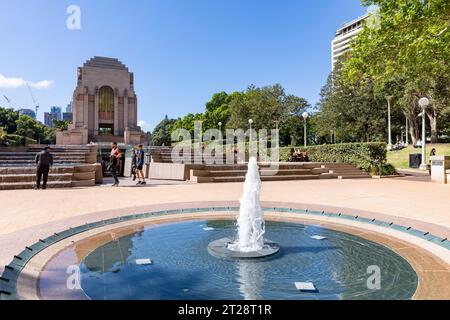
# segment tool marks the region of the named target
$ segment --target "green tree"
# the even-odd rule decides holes
[[[253,128],[257,130],[262,129],[274,129],[278,127],[280,130],[280,139],[282,145],[287,145],[294,141],[298,141],[302,135],[303,121],[302,114],[309,106],[306,99],[292,95],[287,94],[281,85],[275,83],[275,85],[258,88],[254,86],[249,86],[247,90],[241,93],[235,93],[230,102],[230,118],[227,127],[232,128],[249,128],[248,120],[253,119]]]
[[[364,5],[377,5],[379,9],[377,16],[378,22],[375,28],[367,26],[352,45],[353,49],[344,65],[343,74],[347,81],[357,82],[362,78],[371,78],[374,82],[375,91],[387,93],[396,97],[397,106],[404,112],[411,122],[411,133],[415,141],[419,130],[417,123],[418,101],[422,96],[429,96],[431,104],[426,113],[430,122],[432,141],[437,141],[439,125],[437,119],[446,117],[450,98],[450,36],[449,18],[450,14],[450,2],[446,0],[362,0]],[[397,84],[390,88],[391,83]]]
[[[170,146],[171,144],[171,139],[170,132],[171,126],[177,121],[173,119],[169,119],[167,115],[166,115],[164,119],[155,127],[152,133],[152,144],[155,146]]]
[[[69,124],[70,126],[71,121],[63,120],[58,120],[54,119],[53,122],[53,128],[55,129],[59,129],[63,131],[64,131],[68,130]]]
[[[47,127],[41,123],[37,121],[26,115],[20,115],[16,122],[17,129],[15,134],[28,138],[33,139],[40,143],[46,144],[50,144],[55,143],[55,131]]]
[[[222,127],[224,127],[228,121],[230,116],[230,111],[229,104],[232,99],[233,95],[229,95],[223,91],[213,95],[210,101],[206,103],[206,108],[203,119],[204,119],[203,126],[204,129],[217,128],[219,127],[218,123],[222,123]]]
[[[190,132],[191,137],[194,137],[195,122],[198,121],[204,122],[204,115],[203,113],[191,114],[193,113],[188,113],[187,115],[182,118],[178,118],[174,124],[170,126],[170,133],[177,129],[184,129]]]
[[[327,141],[331,141],[331,136],[337,136],[336,141],[343,142],[366,142],[384,140],[387,124],[387,111],[384,101],[375,95],[373,80],[367,77],[361,78],[356,82],[346,82],[342,75],[342,65],[339,61],[335,67],[334,71],[321,91],[321,98],[317,106],[318,111],[316,125],[317,135]]]
[[[0,127],[3,127],[6,131],[6,133],[11,134],[15,133],[17,128],[16,125],[16,120],[18,120],[19,116],[19,112],[9,108],[6,108],[0,107]]]

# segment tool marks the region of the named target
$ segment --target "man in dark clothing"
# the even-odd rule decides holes
[[[131,174],[133,178],[133,181],[137,180],[136,179],[137,162],[137,158],[136,151],[133,147],[132,151],[131,166]]]
[[[145,153],[144,152],[143,147],[142,145],[138,145],[138,148],[136,154],[137,158],[137,162],[136,164],[137,166],[136,173],[139,180],[140,181],[136,184],[139,185],[144,185],[146,184],[145,177],[143,173],[143,169]],[[141,180],[142,178],[142,182]]]
[[[119,187],[119,180],[117,175],[120,170],[120,163],[121,155],[120,151],[116,142],[113,142],[111,145],[110,162],[109,167],[111,174],[112,175],[114,179],[114,184],[111,186],[115,187]]]
[[[40,188],[40,184],[42,176],[43,178],[43,182],[42,189],[46,189],[47,186],[48,174],[53,164],[53,155],[49,152],[50,148],[50,147],[46,146],[44,150],[38,153],[35,158],[35,162],[37,166],[36,169],[36,184],[35,189],[39,190]]]

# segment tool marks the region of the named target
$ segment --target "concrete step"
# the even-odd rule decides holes
[[[335,169],[356,169],[356,167],[350,164],[332,164],[328,163],[324,165],[328,168],[332,170]]]
[[[0,157],[0,162],[10,163],[13,162],[22,162],[35,161],[35,156],[28,157],[22,156],[18,156],[20,157],[3,157],[5,158]],[[83,156],[70,156],[60,157],[56,156],[52,159],[54,159],[54,161],[64,161],[81,162],[85,162],[87,157]]]
[[[30,189],[34,188],[35,184],[34,182],[19,182],[17,183],[0,183],[0,190]],[[66,188],[71,187],[71,182],[69,181],[49,181],[47,185],[47,188]]]
[[[0,175],[0,183],[12,183],[31,182],[35,182],[36,180],[36,175],[34,174],[9,174],[7,175]],[[48,177],[48,181],[69,181],[69,183],[72,179],[72,174],[70,173],[56,174],[50,173]]]
[[[34,159],[32,160],[0,160],[0,167],[7,166],[12,166],[19,167],[23,165],[36,165]],[[63,164],[65,164],[85,163],[84,159],[54,159],[53,163],[54,165]]]
[[[279,181],[300,180],[315,180],[320,179],[319,175],[287,175],[283,176],[261,176],[261,181]],[[197,177],[197,183],[220,183],[237,182],[241,182],[245,181],[245,176],[237,176],[233,177]]]
[[[94,179],[84,180],[73,180],[71,183],[71,187],[88,187],[95,186],[95,178]],[[95,177],[95,173],[94,176]]]
[[[362,173],[366,174],[366,172],[355,168],[353,169],[348,169],[344,170],[340,169],[330,170],[330,173],[333,173],[339,175],[347,175],[358,174]]]
[[[360,174],[356,175],[354,174],[350,174],[348,175],[334,175],[339,179],[359,179],[372,178],[370,174]]]
[[[4,152],[0,151],[0,157],[7,156],[34,156],[39,152]],[[58,156],[72,156],[70,155],[79,156],[84,156],[84,155],[89,152],[82,151],[84,152],[76,152],[58,151],[51,151],[52,154]]]
[[[272,165],[268,163],[259,163],[258,165],[261,169],[272,168],[276,168],[280,170],[303,170],[308,169],[321,168],[321,164],[289,164],[281,163]],[[216,165],[205,165],[196,167],[197,170],[215,171],[220,170],[226,171],[231,170],[238,170],[247,171],[249,165],[245,164],[234,164],[228,165],[230,164]]]
[[[193,175],[200,177],[222,177],[241,176],[245,176],[247,170],[193,170]],[[261,176],[273,176],[306,175],[311,175],[311,169],[285,169],[275,170],[263,169],[259,171]]]
[[[77,181],[90,180],[94,179],[94,185],[95,183],[95,171],[93,170],[94,171],[82,172],[74,172],[73,177],[73,181]]]
[[[37,167],[34,166],[30,167],[7,167],[9,168],[0,167],[0,174],[2,175],[6,175],[13,174],[11,175],[18,174],[35,174],[36,172],[36,168]],[[73,167],[64,167],[54,166],[51,172],[53,173],[57,173],[61,174],[64,173],[68,173],[72,174],[74,170]]]

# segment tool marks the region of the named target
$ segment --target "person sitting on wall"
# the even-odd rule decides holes
[[[417,139],[416,145],[415,143],[414,148],[422,148],[422,140],[420,139],[418,141]]]
[[[287,161],[291,162],[294,162],[294,159],[295,149],[293,148],[290,149],[290,153],[289,160]]]
[[[309,160],[308,153],[305,151],[304,151],[300,153],[300,161],[303,162],[309,162]]]
[[[436,156],[436,150],[437,149],[433,148],[432,149],[430,152],[430,160],[429,171],[430,176],[431,174],[431,157]]]

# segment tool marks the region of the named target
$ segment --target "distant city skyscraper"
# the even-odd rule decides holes
[[[58,120],[62,120],[62,108],[58,106],[52,106],[50,110],[50,113],[54,114],[57,121]]]
[[[66,113],[72,113],[72,103],[71,101],[68,105],[67,103],[66,109]]]
[[[72,112],[64,112],[63,115],[63,119],[61,120],[72,122],[73,115]]]
[[[26,115],[32,118],[32,119],[36,119],[36,114],[34,110],[30,109],[22,108],[24,109],[20,109],[19,112],[21,114]]]
[[[363,31],[364,23],[369,16],[369,13],[348,23],[345,23],[341,28],[336,31],[334,39],[333,38],[331,46],[332,56],[332,71],[338,59],[338,58],[350,50],[351,50],[350,45],[352,41],[357,37],[357,35]]]
[[[58,120],[55,113],[49,112],[45,112],[44,115],[44,123],[47,127],[52,128],[53,126],[53,120]]]

